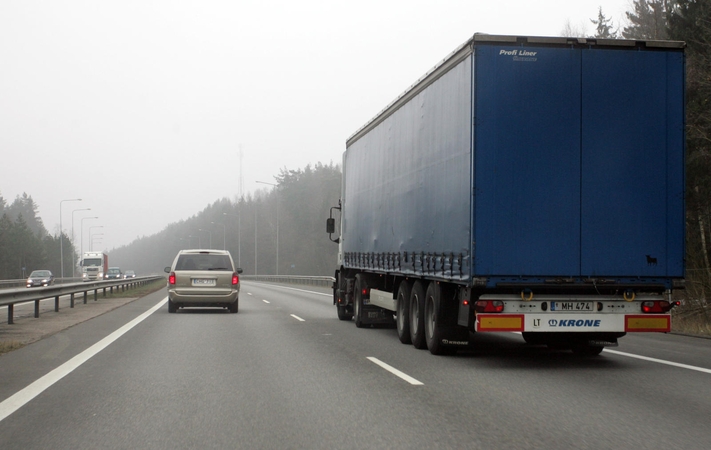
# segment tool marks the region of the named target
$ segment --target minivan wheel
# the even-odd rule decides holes
[[[170,313],[174,313],[176,312],[178,308],[177,305],[173,301],[169,299],[168,302],[168,312]]]
[[[238,297],[235,301],[228,306],[228,309],[230,313],[238,313],[238,304],[239,300]]]

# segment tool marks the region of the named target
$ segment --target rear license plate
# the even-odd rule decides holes
[[[195,286],[214,286],[216,285],[216,281],[215,279],[211,279],[193,278],[192,281],[192,285]]]
[[[551,302],[550,311],[583,311],[594,312],[594,302]]]

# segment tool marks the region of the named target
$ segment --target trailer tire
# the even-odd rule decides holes
[[[353,314],[349,307],[347,306],[337,305],[337,312],[339,320],[345,321],[349,321],[353,319]]]
[[[410,299],[412,287],[410,283],[406,280],[402,280],[398,289],[396,312],[396,323],[399,339],[404,344],[411,344],[412,342],[410,332],[410,320],[409,316],[410,306]]]
[[[354,312],[355,324],[357,328],[364,328],[363,317],[363,302],[361,288],[362,283],[360,275],[356,275],[356,279],[354,289]]]
[[[603,346],[594,346],[583,344],[579,344],[577,345],[573,345],[571,348],[574,354],[587,357],[598,356],[603,350]]]
[[[425,291],[421,281],[418,280],[413,284],[410,297],[409,315],[410,317],[410,331],[411,341],[415,348],[422,349],[427,347],[425,336],[424,309]]]
[[[433,355],[441,355],[451,353],[450,349],[443,345],[442,341],[445,337],[447,331],[444,322],[442,303],[442,289],[439,283],[430,282],[425,295],[424,308],[424,320],[425,338],[427,347]]]

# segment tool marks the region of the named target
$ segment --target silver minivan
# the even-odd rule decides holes
[[[229,251],[196,249],[192,250],[181,250],[175,258],[171,267],[166,267],[165,272],[169,274],[167,286],[168,294],[168,309],[170,313],[176,312],[178,308],[187,307],[221,307],[226,308],[232,313],[238,313],[239,292],[240,288],[239,275],[243,270],[235,267]]]

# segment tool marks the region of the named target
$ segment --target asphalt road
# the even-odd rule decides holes
[[[360,329],[338,320],[327,288],[298,288],[243,282],[239,314],[197,308],[168,314],[163,290],[0,357],[0,447],[5,449],[150,448],[473,448],[708,449],[711,445],[711,340],[674,335],[644,334],[624,337],[619,348],[594,358],[580,358],[569,352],[527,346],[517,334],[478,335],[474,350],[442,358],[400,343],[393,328]]]

